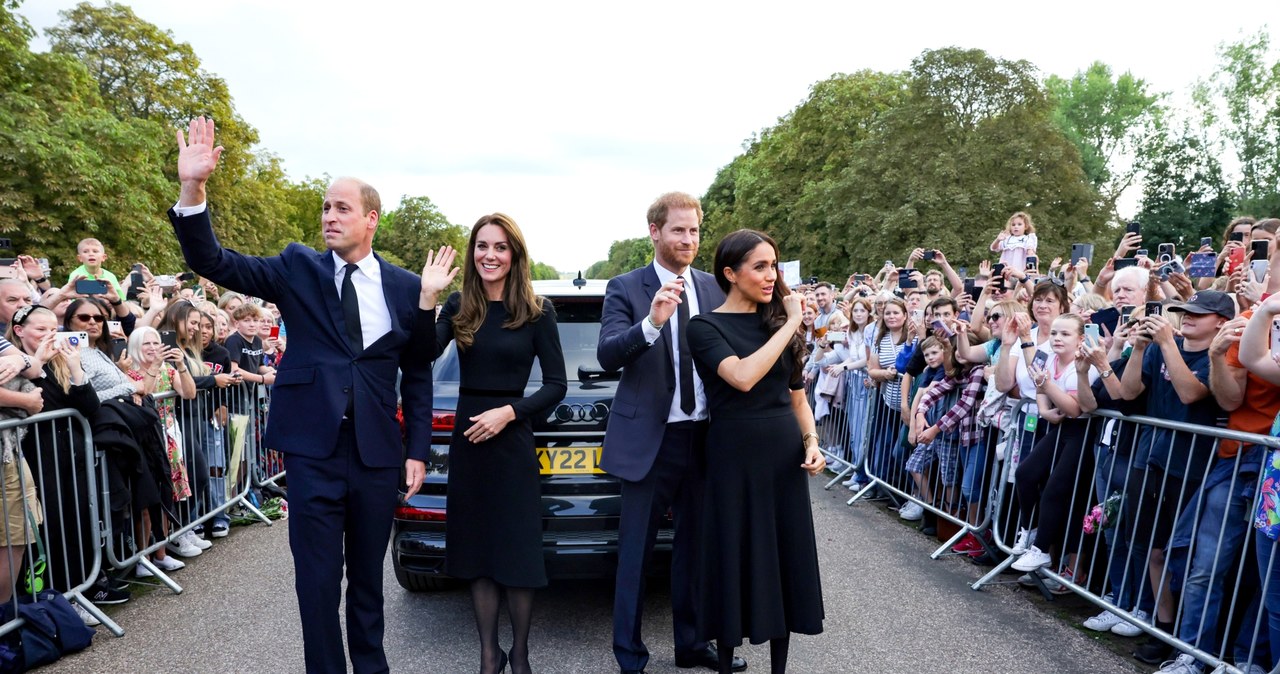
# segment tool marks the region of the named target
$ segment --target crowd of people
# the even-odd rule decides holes
[[[1004,556],[992,542],[993,528],[1009,541],[1022,582],[1065,593],[1072,589],[1037,572],[1046,566],[1071,584],[1101,595],[1113,608],[1085,621],[1084,628],[1130,636],[1143,634],[1134,622],[1146,622],[1246,672],[1272,670],[1280,653],[1280,567],[1270,564],[1280,526],[1279,453],[1259,444],[1222,439],[1218,429],[1273,436],[1280,407],[1280,350],[1272,351],[1280,332],[1280,259],[1275,242],[1280,219],[1237,218],[1227,225],[1220,241],[1204,238],[1194,250],[1179,251],[1171,242],[1144,241],[1139,223],[1129,224],[1112,255],[1094,258],[1092,243],[1075,244],[1070,251],[1041,251],[1030,214],[1018,212],[990,246],[1000,260],[982,262],[973,276],[952,266],[943,251],[916,248],[900,266],[888,261],[877,273],[854,273],[841,286],[809,279],[803,333],[811,348],[804,374],[832,469],[849,476],[844,484],[856,492],[897,491],[900,516],[935,534],[940,512],[974,527],[952,549],[981,563],[994,563]],[[1133,655],[1163,672],[1200,673],[1202,662],[1150,636]],[[992,527],[981,527],[1007,462],[1010,496],[993,511]],[[1128,421],[1133,414],[1187,425]]]
[[[182,558],[196,557],[230,532],[231,516],[223,506],[245,483],[246,473],[230,460],[244,455],[228,451],[256,429],[266,409],[258,384],[272,384],[275,366],[285,353],[286,335],[273,305],[231,292],[221,292],[216,284],[189,274],[157,275],[140,262],[118,276],[106,268],[107,256],[98,239],[81,240],[74,254],[81,263],[63,282],[55,282],[46,261],[18,254],[0,272],[0,418],[13,419],[60,410],[74,410],[90,422],[94,445],[107,451],[109,501],[102,501],[102,519],[112,524],[114,558],[123,560],[162,541],[146,562],[117,573],[104,562],[97,578],[88,577],[97,551],[89,507],[90,469],[81,427],[58,418],[2,431],[4,540],[0,545],[0,603],[8,602],[15,592],[33,591],[28,576],[43,576],[43,586],[63,592],[94,581],[84,595],[93,605],[127,603],[134,577],[153,577],[153,568],[169,573],[185,567]],[[42,568],[36,568],[36,537],[47,542]],[[81,606],[75,608],[90,626],[99,621]],[[170,532],[201,523],[176,537]]]

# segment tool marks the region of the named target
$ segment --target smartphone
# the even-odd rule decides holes
[[[280,330],[279,326],[272,326],[269,332],[269,338],[278,339],[280,335]]]
[[[1255,260],[1257,259],[1251,261],[1250,266],[1254,281],[1260,283],[1264,280],[1268,270],[1269,264],[1267,260]]]
[[[191,272],[187,272],[176,275],[176,281],[184,283],[196,280],[196,275]]]
[[[1026,256],[1026,263],[1025,267],[1026,271],[1036,271],[1038,264],[1038,258],[1035,256]]]
[[[46,276],[50,273],[51,269],[49,261],[47,258],[39,258],[38,263],[41,269],[42,273]]]
[[[90,345],[87,332],[59,332],[55,334],[55,341],[61,343],[65,343],[75,348],[86,348]]]
[[[855,284],[856,283],[862,283],[866,281],[867,275],[858,273],[853,274]]]
[[[1137,262],[1136,258],[1118,258],[1114,260],[1113,267],[1114,271],[1119,271],[1122,269],[1136,266]]]
[[[17,277],[17,269],[9,265],[0,266],[0,279],[8,279]]]
[[[1140,234],[1140,224],[1136,221],[1130,221],[1126,226],[1125,233]]]
[[[1232,232],[1227,239],[1230,241],[1243,242],[1244,238],[1244,232]]]
[[[812,286],[812,285],[816,285],[818,282],[818,277],[816,276],[810,276],[808,280],[808,284]]]
[[[918,287],[916,281],[911,275],[912,269],[898,269],[899,281],[899,287],[905,289]]]
[[[1160,262],[1167,262],[1173,259],[1174,251],[1174,244],[1170,243],[1162,243],[1158,245],[1157,260]]]
[[[1212,237],[1202,237],[1200,241],[1200,245],[1202,248],[1207,246],[1212,247]]]
[[[1049,355],[1047,352],[1038,349],[1033,357],[1032,365],[1038,369],[1043,370],[1047,363]]]
[[[1002,274],[1005,267],[1004,263],[996,263],[992,265],[991,274],[993,278],[1000,277]]]
[[[0,250],[12,250],[12,242],[10,238],[0,238]]]
[[[1120,311],[1112,306],[1092,312],[1090,319],[1091,323],[1086,325],[1086,330],[1091,325],[1096,328],[1105,327],[1110,335],[1115,333],[1122,315]]]
[[[177,280],[176,276],[170,275],[161,275],[153,277],[157,285],[163,288],[172,288],[177,286]]]
[[[847,332],[841,331],[829,331],[824,335],[827,341],[832,344],[839,343],[844,344],[847,340]],[[272,333],[273,338],[278,335],[278,329],[273,328]]]
[[[1280,353],[1280,318],[1273,318],[1271,329],[1271,352],[1274,354]]]
[[[1244,262],[1245,254],[1245,250],[1239,247],[1232,250],[1227,259],[1228,260],[1224,270],[1226,274],[1232,273]]]
[[[1120,310],[1120,320],[1122,324],[1129,324],[1132,320],[1132,314],[1136,308],[1132,305],[1123,305]]]
[[[119,321],[107,321],[106,325],[109,333],[122,333],[122,323]]]
[[[0,258],[0,266],[13,266],[18,262],[17,258],[5,257]]]
[[[176,332],[171,330],[165,330],[159,332],[162,343],[167,349],[178,348],[178,340]]]
[[[1073,265],[1081,259],[1085,259],[1087,263],[1091,264],[1094,252],[1094,245],[1087,243],[1076,243],[1072,245],[1071,257],[1068,261]]]
[[[107,283],[104,281],[88,279],[81,279],[76,282],[75,287],[75,292],[84,295],[102,295],[107,293]]]
[[[976,299],[978,294],[976,283],[976,279],[965,279],[962,292],[972,298]]]
[[[967,278],[967,267],[961,267],[957,268],[957,274],[962,278]]]
[[[922,259],[926,261],[931,261],[935,259],[936,254],[936,250],[929,249],[931,250],[924,250]]]
[[[120,338],[112,339],[113,360],[118,362],[127,349],[127,340]]]
[[[1093,344],[1100,342],[1101,338],[1101,333],[1099,325],[1094,323],[1085,324],[1085,335],[1086,339],[1091,339]]]
[[[1148,249],[1142,248],[1137,250],[1134,257],[1149,257],[1148,252],[1149,253]]]
[[[936,333],[948,338],[955,336],[955,332],[949,328],[945,322],[939,319],[935,319],[931,322],[930,326]]]
[[[1154,316],[1161,315],[1163,307],[1162,303],[1158,301],[1149,301],[1145,303],[1145,316]]]
[[[1186,267],[1188,275],[1192,278],[1211,278],[1215,277],[1216,265],[1216,257],[1215,253],[1209,252],[1204,253],[1193,253],[1187,256]]]
[[[917,322],[921,321],[923,319],[924,311],[922,310],[918,309],[911,312],[911,318]]]

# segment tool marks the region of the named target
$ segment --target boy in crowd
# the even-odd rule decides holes
[[[107,258],[104,248],[100,241],[94,238],[87,238],[80,241],[77,245],[77,259],[81,262],[81,266],[71,272],[68,278],[69,282],[79,277],[90,280],[99,280],[107,282],[113,287],[118,298],[123,298],[125,294],[121,287],[117,278],[113,273],[103,268],[102,264]]]
[[[1121,379],[1121,397],[1128,401],[1147,393],[1146,416],[1213,427],[1224,413],[1209,390],[1210,363],[1209,348],[1224,323],[1235,317],[1235,302],[1228,294],[1211,290],[1198,292],[1185,303],[1168,306],[1169,311],[1182,312],[1181,338],[1177,337],[1170,322],[1159,312],[1143,317],[1134,335],[1132,356],[1141,367],[1127,367]],[[1156,627],[1173,634],[1175,614],[1169,575],[1165,570],[1165,554],[1179,514],[1183,512],[1204,479],[1214,444],[1214,439],[1145,426],[1139,432],[1137,455],[1147,454],[1143,501],[1138,507],[1137,540],[1150,540],[1152,549],[1148,561],[1148,570],[1156,603]],[[1158,664],[1166,660],[1173,649],[1153,637],[1139,647],[1134,656],[1145,663]]]
[[[264,345],[259,333],[261,323],[264,317],[262,309],[255,304],[247,302],[236,309],[232,316],[235,332],[227,338],[225,346],[229,353],[233,373],[238,373],[245,382],[270,385],[274,383],[275,369],[263,365]]]

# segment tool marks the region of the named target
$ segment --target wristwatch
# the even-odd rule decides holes
[[[1020,348],[1024,349],[1031,348],[1035,348],[1035,342],[1025,341],[1027,342],[1021,342]]]
[[[1109,369],[1104,372],[1101,372],[1099,376],[1103,379],[1110,378],[1113,374],[1113,369]]]

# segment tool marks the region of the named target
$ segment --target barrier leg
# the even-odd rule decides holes
[[[935,560],[939,558],[962,539],[972,531],[967,527],[962,527],[949,539],[931,554],[931,559]]]
[[[87,600],[81,592],[76,591],[68,594],[70,594],[69,598],[100,622],[102,625],[116,637],[122,637],[124,634],[124,630],[98,607]]]

